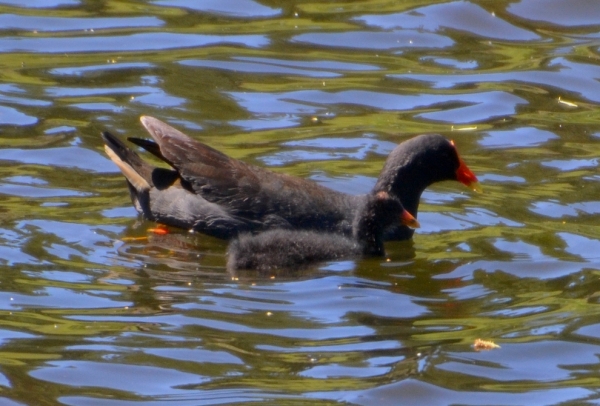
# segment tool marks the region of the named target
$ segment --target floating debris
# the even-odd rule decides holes
[[[560,97],[559,96],[558,101],[559,103],[564,104],[571,107],[578,107],[578,105],[574,103],[560,99],[562,98]]]
[[[502,348],[500,346],[496,344],[492,341],[487,340],[483,340],[478,338],[474,342],[473,346],[476,351],[479,351],[496,349]]]
[[[451,131],[472,131],[477,130],[478,127],[477,126],[461,127],[457,127],[451,126]]]

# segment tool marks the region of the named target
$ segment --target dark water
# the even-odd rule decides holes
[[[600,2],[590,0],[289,2],[240,0],[170,1],[0,0],[0,404],[130,405],[143,404],[199,405],[247,403],[293,405],[344,404],[367,405],[552,405],[600,403],[600,233],[596,225],[600,214]],[[143,114],[154,116],[233,156],[278,171],[310,178],[335,189],[359,194],[369,190],[393,146],[418,133],[438,132],[454,139],[465,161],[480,177],[486,193],[475,194],[456,183],[437,184],[424,193],[419,217],[422,227],[411,242],[386,244],[389,260],[339,261],[299,272],[229,274],[224,270],[226,242],[175,231],[163,237],[146,232],[154,224],[140,220],[131,206],[123,178],[103,152],[99,131],[106,129],[122,135],[145,135],[137,119]],[[477,352],[472,345],[478,337],[496,342],[500,349]]]

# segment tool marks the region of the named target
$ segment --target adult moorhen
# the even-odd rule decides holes
[[[170,165],[172,169],[157,168],[144,161],[121,141],[110,133],[104,131],[105,151],[126,177],[134,207],[147,218],[169,225],[205,233],[216,237],[228,239],[247,232],[254,233],[271,229],[317,230],[347,235],[352,234],[352,223],[359,209],[365,205],[369,195],[351,195],[335,191],[308,180],[274,172],[232,158],[188,136],[155,118],[143,115],[140,121],[155,141],[129,137],[131,142],[142,147]],[[459,156],[453,143],[440,135],[421,135],[399,144],[390,154],[371,194],[384,191],[399,199],[404,207],[416,218],[420,196],[424,189],[433,183],[445,180],[456,180],[474,189],[478,188],[477,179]],[[383,238],[387,240],[403,240],[411,238],[414,231],[403,225],[388,227]]]
[[[249,269],[257,270],[288,269],[300,268],[313,263],[362,256],[384,256],[383,234],[386,228],[391,224],[400,224],[413,228],[420,227],[415,218],[404,209],[400,201],[383,190],[374,194],[368,194],[365,203],[358,211],[352,227],[352,238],[333,233],[308,230],[290,230],[278,229],[266,231],[257,235],[241,234],[229,244],[227,266],[228,270]]]

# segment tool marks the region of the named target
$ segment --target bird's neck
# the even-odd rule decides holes
[[[374,192],[385,191],[391,195],[399,199],[406,210],[416,217],[421,196],[424,190],[435,181],[426,177],[424,173],[417,171],[416,165],[408,164],[407,165],[399,166],[388,172],[396,176],[381,177],[376,184],[373,190]]]
[[[361,219],[355,226],[353,232],[354,239],[361,243],[363,254],[370,256],[380,256],[384,255],[384,251],[383,232],[382,227],[374,216],[368,216]]]

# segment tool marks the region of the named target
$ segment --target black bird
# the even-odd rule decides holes
[[[352,234],[352,223],[359,209],[365,205],[369,195],[351,195],[335,191],[308,180],[278,173],[234,159],[188,136],[155,118],[143,115],[140,120],[154,141],[129,137],[131,142],[142,147],[170,165],[172,169],[158,168],[142,160],[139,155],[110,133],[104,131],[105,151],[126,177],[134,207],[147,218],[164,224],[200,232],[228,240],[242,233],[255,233],[274,229],[310,230],[331,232],[348,236]],[[390,154],[370,195],[383,191],[400,200],[405,209],[416,217],[420,198],[424,189],[433,183],[445,180],[456,180],[474,189],[478,187],[477,179],[459,156],[453,143],[440,135],[421,135],[399,144]],[[411,238],[414,231],[404,225],[388,227],[383,238],[387,240],[403,240]]]
[[[391,224],[400,224],[414,228],[420,225],[403,207],[400,201],[382,190],[373,195],[368,195],[365,203],[358,211],[352,227],[352,238],[333,233],[308,230],[290,230],[278,229],[266,231],[256,235],[242,234],[229,244],[227,266],[228,270],[249,269],[265,271],[275,269],[293,269],[303,267],[312,263],[364,256],[381,256],[385,255],[383,239],[385,229]]]

